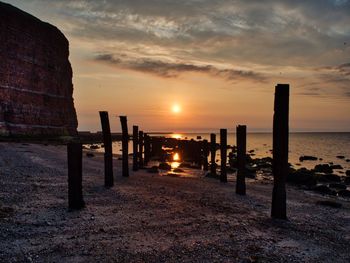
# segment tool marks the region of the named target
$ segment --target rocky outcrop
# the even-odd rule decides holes
[[[8,4],[0,3],[0,121],[0,135],[75,135],[77,131],[77,119],[72,96],[73,91],[72,78],[72,69],[68,59],[69,53],[69,42],[57,28],[34,17]]]

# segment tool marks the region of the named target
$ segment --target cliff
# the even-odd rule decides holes
[[[34,17],[8,4],[0,3],[0,121],[0,135],[43,135],[47,136],[66,135],[76,135],[77,129],[77,119],[73,101],[72,69],[69,60],[69,42],[57,28]]]

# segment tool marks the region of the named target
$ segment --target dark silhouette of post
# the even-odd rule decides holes
[[[220,181],[223,182],[227,182],[227,171],[226,167],[227,157],[227,129],[220,129],[220,144],[221,162],[221,168]]]
[[[139,166],[140,168],[144,166],[143,154],[144,140],[144,135],[143,131],[139,131]]]
[[[203,165],[203,169],[204,171],[208,171],[208,163],[209,147],[208,142],[205,138],[205,140],[203,140],[202,145],[202,151]]]
[[[133,171],[137,171],[138,169],[138,126],[135,126],[134,124],[133,129]]]
[[[210,134],[210,152],[211,158],[210,165],[210,174],[213,176],[217,175],[216,174],[216,134],[212,134],[214,133]]]
[[[127,123],[127,117],[125,116],[120,116],[121,125],[122,129],[122,174],[124,177],[128,177],[129,176],[128,157],[128,139],[129,139]]]
[[[85,204],[83,200],[82,189],[82,144],[80,143],[72,142],[67,144],[67,148],[68,170],[68,197],[69,209],[79,209],[84,208]]]
[[[272,199],[271,217],[282,219],[287,219],[286,210],[286,190],[285,186],[286,182],[286,178],[289,172],[288,159],[288,148],[289,126],[289,84],[278,84],[275,88],[274,114],[273,119],[273,165],[272,167],[274,179],[274,183]]]
[[[150,137],[149,135],[145,133],[144,136],[144,164],[146,167],[149,161],[150,161],[151,149],[151,142]]]
[[[105,153],[104,151],[105,177],[105,187],[112,187],[114,183],[113,172],[113,161],[112,146],[112,142],[108,112],[106,111],[99,111],[101,123],[103,136],[104,148]]]
[[[238,125],[236,128],[236,132],[237,152],[237,165],[238,169],[237,174],[236,189],[236,193],[241,195],[245,195],[246,193],[245,175],[246,169],[245,167],[246,163],[246,130],[247,130],[245,125]]]

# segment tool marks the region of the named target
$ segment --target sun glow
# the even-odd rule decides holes
[[[174,104],[171,109],[173,113],[175,113],[176,114],[181,112],[181,108],[180,105],[176,104]]]
[[[179,161],[180,159],[180,157],[178,153],[174,153],[173,157],[173,161]]]

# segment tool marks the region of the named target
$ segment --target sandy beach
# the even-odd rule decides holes
[[[89,158],[84,155],[83,166],[83,191],[86,208],[80,211],[69,212],[67,208],[67,176],[66,147],[62,145],[44,145],[1,142],[0,150],[0,262],[350,262],[350,200],[334,197],[324,196],[292,186],[287,185],[288,222],[270,219],[270,210],[272,182],[259,180],[247,179],[247,196],[239,196],[235,194],[235,182],[224,184],[214,179],[202,177],[196,178],[162,176],[148,173],[144,170],[132,172],[129,178],[121,178],[121,162],[114,158],[115,187],[107,189],[103,186],[104,179],[103,156],[95,153],[95,157]],[[316,204],[323,200],[332,200],[342,204],[341,209]]]

